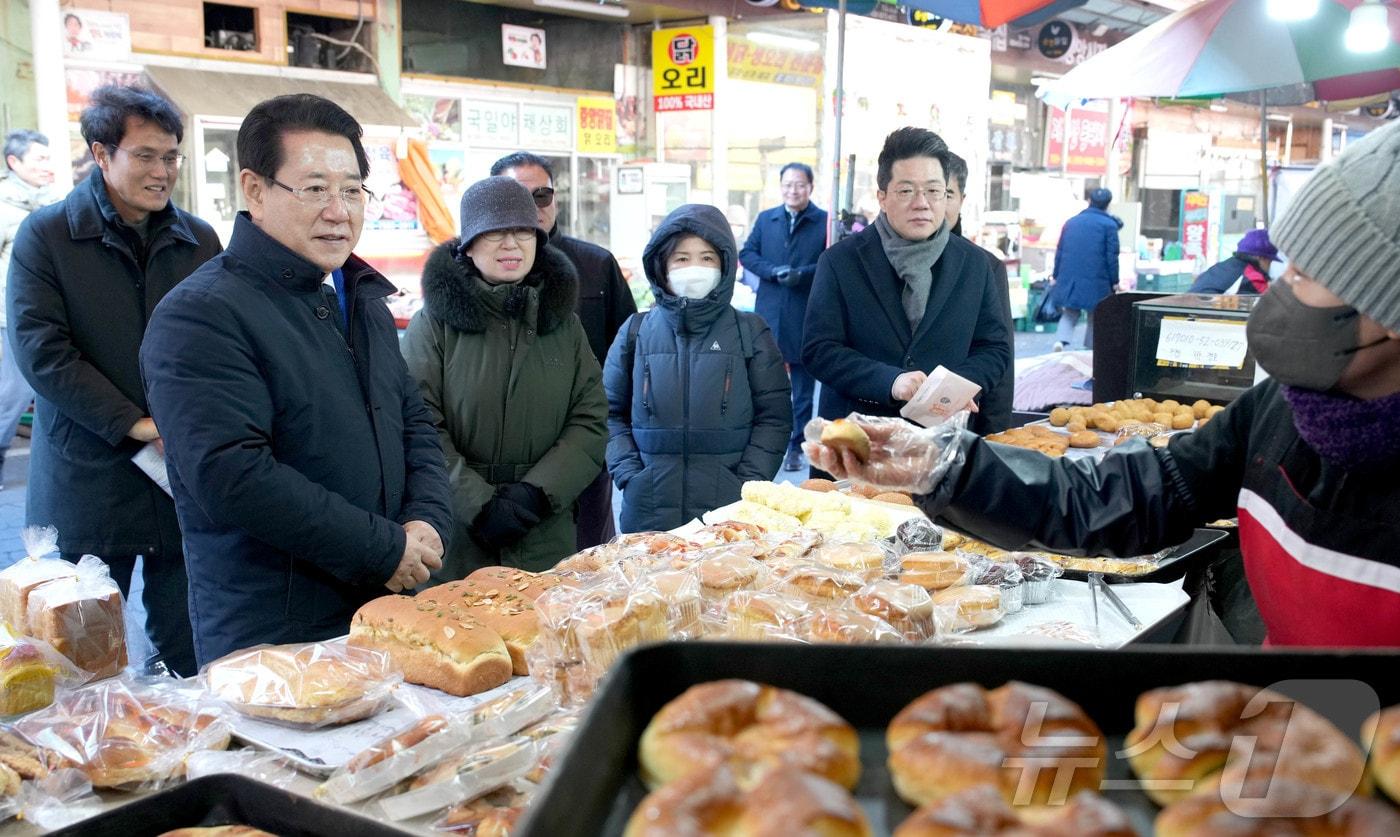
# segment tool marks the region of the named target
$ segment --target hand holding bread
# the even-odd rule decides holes
[[[928,494],[933,490],[952,460],[944,454],[954,450],[966,414],[931,428],[923,428],[899,418],[874,417],[852,414],[845,419],[830,421],[815,419],[807,425],[803,449],[814,467],[826,471],[836,478],[876,486],[883,490],[914,494]]]

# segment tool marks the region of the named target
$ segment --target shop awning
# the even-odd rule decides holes
[[[259,102],[280,95],[295,93],[310,93],[330,99],[344,108],[362,125],[414,127],[419,123],[393,101],[370,76],[370,83],[337,82],[247,73],[224,73],[147,65],[146,71],[155,86],[184,112],[193,116],[217,116],[241,119]]]

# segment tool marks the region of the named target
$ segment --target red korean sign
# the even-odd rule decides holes
[[[1105,172],[1110,139],[1108,135],[1109,115],[1104,109],[1072,108],[1067,119],[1065,111],[1049,107],[1047,119],[1046,167],[1053,170],[1063,170],[1067,173],[1102,176]]]

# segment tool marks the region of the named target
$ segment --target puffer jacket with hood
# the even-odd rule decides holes
[[[630,317],[609,350],[603,378],[609,404],[608,468],[624,495],[619,524],[622,532],[671,529],[738,499],[743,481],[771,479],[779,470],[791,431],[790,385],[778,347],[762,317],[733,309],[731,302],[737,269],[737,245],[725,216],[711,206],[684,205],[670,214],[654,234],[643,254],[644,267],[657,303],[635,329]],[[684,235],[698,235],[719,250],[721,275],[717,287],[701,300],[676,296],[665,287],[667,244]]]
[[[453,493],[454,533],[441,569],[433,574],[434,583],[461,578],[478,567],[497,564],[535,571],[548,569],[575,550],[574,502],[602,469],[605,438],[606,406],[600,382],[601,371],[575,312],[578,278],[570,260],[553,246],[542,246],[532,272],[518,285],[487,286],[469,260],[458,261],[458,239],[439,246],[430,256],[423,273],[424,307],[409,324],[402,347],[410,372],[417,380],[430,413],[439,428]],[[473,523],[500,483],[526,482],[544,491],[552,512],[512,546],[490,551],[473,537]]]

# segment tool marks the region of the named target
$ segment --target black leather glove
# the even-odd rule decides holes
[[[508,485],[498,486],[496,495],[483,507],[473,524],[472,533],[478,542],[488,549],[499,549],[518,543],[543,517],[534,510],[534,500],[530,492],[517,489],[507,492]],[[544,492],[529,485],[542,497]],[[524,484],[516,483],[508,486],[518,486]],[[516,498],[524,499],[523,503]]]
[[[499,485],[496,493],[534,514],[537,518],[542,519],[550,514],[551,510],[548,499],[544,491],[533,484],[522,482],[518,482]]]
[[[770,278],[781,285],[787,286],[792,269],[790,266],[783,265],[775,268],[770,275]]]

